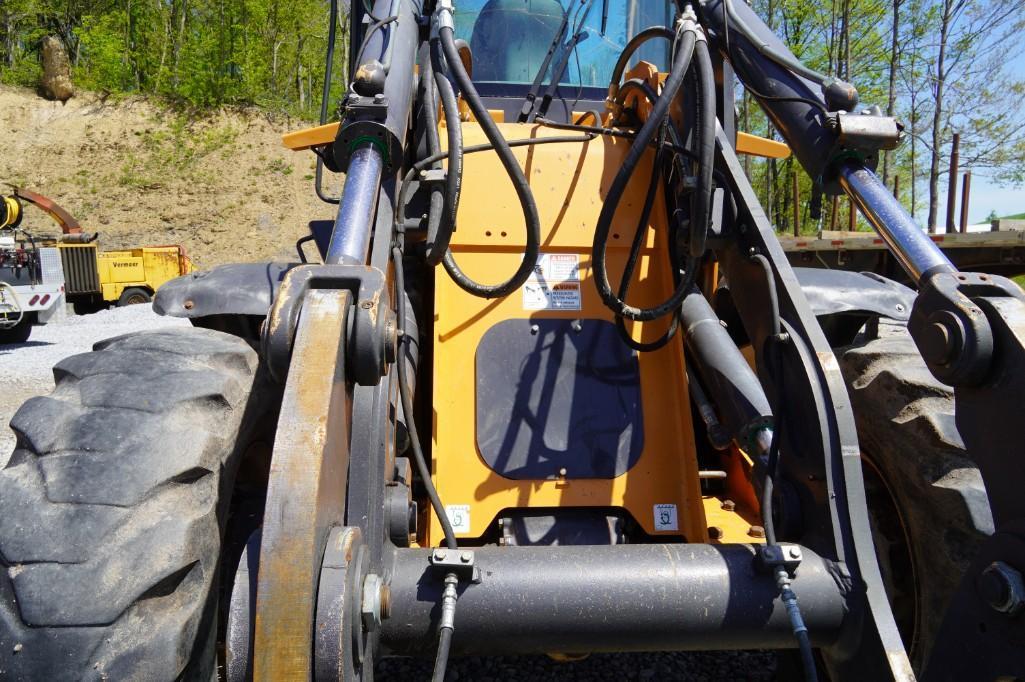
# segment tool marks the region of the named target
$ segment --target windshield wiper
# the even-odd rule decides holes
[[[569,25],[571,11],[567,9],[564,14],[561,24],[552,41],[523,104],[518,119],[520,123],[527,122],[533,108],[534,103],[541,88],[546,73],[556,52],[561,44]]]
[[[548,87],[536,112],[531,113],[528,118],[528,122],[534,122],[537,116],[545,116],[557,90],[563,74],[568,66],[569,60],[577,46],[589,37],[587,31],[581,31],[573,36],[566,46],[562,58],[554,70]]]

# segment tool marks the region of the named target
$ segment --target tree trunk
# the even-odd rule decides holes
[[[953,0],[944,0],[941,24],[939,48],[936,65],[934,90],[933,94],[934,104],[932,123],[932,147],[930,157],[929,188],[929,210],[927,223],[929,232],[935,232],[938,218],[938,189],[942,135],[943,105],[944,87],[946,75],[945,66],[945,59],[951,16]]]
[[[889,68],[888,99],[886,113],[888,117],[893,117],[895,113],[896,97],[896,81],[899,56],[899,12],[902,0],[893,0],[892,7],[891,48]],[[888,180],[889,172],[890,150],[883,151],[882,178],[884,185]]]

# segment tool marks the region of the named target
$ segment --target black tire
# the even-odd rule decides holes
[[[86,296],[78,296],[73,299],[72,304],[75,315],[84,315],[93,314],[109,307],[107,302],[97,295],[96,297]]]
[[[55,367],[56,390],[25,403],[10,422],[17,435],[16,449],[0,473],[0,679],[68,679],[209,680],[215,676],[219,558],[236,468],[254,435],[267,421],[268,390],[264,389],[256,353],[241,339],[214,331],[190,328],[125,335],[96,344],[93,352],[66,358]]]
[[[853,405],[863,459],[867,498],[879,564],[898,626],[916,669],[921,672],[950,599],[981,542],[994,530],[982,476],[966,451],[955,425],[952,389],[939,383],[928,371],[904,325],[880,319],[877,333],[871,327],[850,346],[837,352]]]
[[[30,337],[33,327],[32,321],[26,315],[14,328],[0,329],[0,345],[7,344],[16,344],[26,342]]]
[[[138,287],[132,287],[124,290],[118,300],[117,306],[120,307],[131,305],[150,303],[152,300],[152,295],[148,290]]]

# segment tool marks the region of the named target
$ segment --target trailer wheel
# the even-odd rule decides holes
[[[152,296],[148,290],[140,287],[133,287],[125,289],[119,298],[117,305],[119,307],[148,303],[152,301]]]
[[[849,388],[862,452],[868,510],[881,572],[899,630],[916,669],[922,670],[950,599],[981,542],[993,531],[992,519],[981,475],[965,449],[955,426],[952,389],[940,383],[929,373],[904,325],[880,319],[877,335],[862,333],[853,345],[837,352]]]
[[[32,332],[33,324],[27,313],[18,324],[13,327],[4,329],[0,329],[0,344],[15,344],[27,342]]]
[[[255,351],[239,338],[204,329],[178,329],[127,335],[98,343],[92,352],[64,359],[54,369],[56,388],[50,395],[26,401],[10,422],[17,435],[16,448],[0,474],[0,679],[216,679],[217,600],[231,589],[217,583],[234,575],[234,571],[220,571],[219,562],[236,471],[273,419],[275,392],[264,382]]]

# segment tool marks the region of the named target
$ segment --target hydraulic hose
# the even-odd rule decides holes
[[[465,275],[458,266],[450,250],[446,250],[443,262],[447,271],[457,285],[473,295],[488,299],[506,296],[520,287],[529,277],[536,263],[540,247],[540,222],[535,201],[524,173],[512,151],[492,119],[465,69],[459,56],[453,29],[450,25],[442,25],[439,31],[440,41],[448,67],[455,79],[463,96],[488,139],[493,145],[517,193],[523,212],[526,228],[526,246],[520,266],[508,281],[493,285],[487,285],[476,282]],[[450,118],[446,109],[446,123],[449,128],[461,126],[458,117]]]
[[[621,53],[613,70],[609,87],[609,102],[614,102],[618,94],[619,86],[629,60],[641,45],[653,39],[663,38],[671,42],[675,40],[676,34],[669,28],[662,26],[654,26],[646,29],[636,34],[627,44]]]
[[[421,444],[416,426],[406,360],[408,339],[407,332],[406,305],[400,302],[398,306],[398,325],[401,345],[398,366],[399,389],[401,406],[414,457],[414,462],[422,480],[432,507],[443,530],[446,546],[453,551],[458,550],[458,543],[450,520],[434,485]],[[458,577],[453,573],[447,573],[445,579],[445,589],[442,600],[442,621],[439,630],[439,643],[432,679],[436,682],[444,682],[455,617]],[[396,290],[400,301],[405,291],[405,286],[401,245],[395,245],[392,250]],[[400,235],[399,244],[403,241]]]
[[[656,199],[658,186],[662,176],[663,156],[665,138],[668,133],[669,125],[667,121],[663,126],[654,160],[651,179],[623,273],[618,292],[619,298],[626,300],[632,278],[648,228],[650,216]],[[651,352],[666,346],[674,336],[679,326],[679,318],[673,314],[669,327],[661,337],[651,342],[636,341],[630,334],[626,327],[624,317],[615,316],[616,327],[622,340],[632,349],[639,352]]]
[[[449,549],[458,549],[455,534],[433,482],[421,444],[416,426],[409,379],[407,375],[407,363],[403,361],[396,363],[398,370],[400,400],[407,430],[412,447],[414,463],[422,480],[432,507],[439,520]],[[392,254],[395,277],[395,286],[400,295],[405,289],[402,256],[402,248],[394,245]],[[397,307],[398,327],[400,335],[400,343],[404,346],[410,342],[407,334],[406,305],[399,304]],[[399,358],[405,358],[407,351],[404,347],[399,354]]]
[[[770,352],[770,376],[776,384],[776,400],[773,409],[775,424],[770,444],[764,484],[760,501],[763,525],[767,546],[777,545],[773,516],[773,500],[774,480],[777,473],[780,454],[779,440],[784,421],[783,383],[785,379],[782,358],[782,347],[790,338],[783,330],[775,278],[768,258],[760,253],[752,253],[751,258],[764,270],[772,317],[772,334],[768,340]],[[807,628],[804,623],[796,597],[791,585],[791,579],[783,564],[774,567],[774,576],[789,618],[794,635],[798,643],[806,682],[817,682],[817,669]]]
[[[689,235],[690,255],[694,258],[699,258],[704,254],[711,213],[712,191],[712,178],[714,163],[716,124],[716,93],[714,72],[707,44],[703,34],[696,40],[694,56],[698,83],[696,98],[697,110],[697,131],[696,138],[699,158],[697,172],[698,176],[697,191],[694,204],[694,215],[691,220]]]
[[[430,71],[444,111],[448,141],[448,168],[440,208],[435,214],[435,201],[440,192],[432,191],[428,226],[426,259],[429,264],[436,266],[444,260],[455,225],[460,197],[463,166],[463,141],[455,92],[447,76],[440,42],[437,38],[430,40]],[[430,155],[440,153],[440,143],[437,133],[437,113],[433,99],[425,105],[431,116],[428,122],[428,140]]]
[[[329,20],[325,69],[320,112],[319,122],[322,126],[327,122],[330,91],[333,79],[333,63],[338,17],[338,0],[330,0],[330,16]],[[321,201],[331,204],[338,204],[341,199],[328,196],[324,193],[322,185],[324,162],[322,157],[318,155],[315,170],[315,193]]]
[[[592,266],[598,292],[606,306],[617,315],[637,321],[653,320],[672,312],[679,304],[686,293],[685,283],[682,279],[669,299],[651,308],[642,309],[630,306],[613,292],[608,277],[606,258],[607,245],[613,218],[627,186],[639,162],[667,115],[671,103],[679,91],[688,70],[694,50],[698,29],[692,14],[681,21],[679,46],[662,93],[637,135],[611,185],[600,212],[592,246]]]

